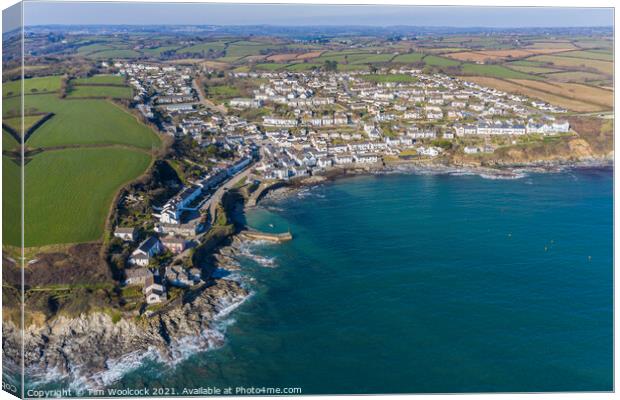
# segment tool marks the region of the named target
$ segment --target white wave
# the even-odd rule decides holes
[[[480,173],[479,176],[484,179],[497,180],[508,180],[521,179],[528,176],[524,173],[499,174],[490,174]]]
[[[199,336],[186,336],[172,341],[167,349],[167,354],[163,354],[160,350],[154,347],[149,347],[147,351],[140,350],[125,355],[117,359],[107,361],[105,370],[90,374],[84,371],[82,366],[72,366],[69,375],[62,373],[57,369],[47,368],[44,373],[31,371],[32,385],[34,387],[48,383],[61,381],[70,378],[69,387],[78,393],[91,389],[109,386],[117,382],[128,373],[136,370],[143,366],[146,360],[151,360],[173,368],[178,364],[199,352],[214,350],[224,345],[226,341],[225,334],[227,328],[237,321],[233,318],[226,318],[255,293],[249,292],[246,296],[228,296],[219,300],[219,308],[212,321],[209,328],[203,330]]]
[[[240,254],[245,257],[255,262],[264,267],[270,267],[272,268],[277,266],[275,261],[275,257],[267,257],[263,256],[253,253],[249,247],[241,248]]]

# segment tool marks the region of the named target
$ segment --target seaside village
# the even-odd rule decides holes
[[[159,209],[151,210],[158,221],[151,236],[136,241],[136,229],[119,226],[115,228],[114,236],[135,246],[127,263],[132,266],[126,270],[126,284],[140,287],[148,305],[166,302],[168,290],[173,287],[187,288],[201,283],[201,271],[196,268],[186,268],[178,264],[160,265],[157,255],[168,251],[177,259],[189,256],[189,247],[198,243],[208,228],[197,216],[207,214],[229,184],[243,174],[253,173],[249,176],[260,184],[322,174],[332,169],[380,166],[388,158],[431,160],[442,155],[448,144],[459,142],[458,150],[466,154],[489,153],[495,150],[493,138],[516,138],[527,134],[560,135],[570,133],[569,123],[560,117],[566,110],[525,97],[506,93],[442,74],[425,74],[416,69],[379,70],[375,72],[343,72],[315,70],[306,72],[235,72],[211,71],[204,68],[168,65],[117,62],[108,67],[110,72],[123,75],[134,89],[134,105],[147,120],[157,120],[162,131],[178,140],[190,138],[198,147],[216,146],[234,154],[232,158],[218,161],[207,174],[183,187]],[[233,82],[249,82],[251,88],[244,96],[217,102],[205,97],[196,80],[198,74],[218,74]],[[468,144],[467,137],[477,139]]]

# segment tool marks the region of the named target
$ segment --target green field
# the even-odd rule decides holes
[[[568,82],[577,82],[581,83],[597,81],[604,81],[606,76],[598,74],[589,72],[575,71],[569,71],[567,72],[563,72],[553,73],[545,75],[548,79],[555,81]]]
[[[105,50],[92,53],[88,54],[86,57],[91,59],[126,58],[138,58],[142,54],[134,50],[126,49],[111,49],[109,50]]]
[[[2,188],[3,194],[2,199],[2,213],[3,221],[2,225],[3,241],[3,245],[6,244],[16,246],[20,246],[21,240],[21,231],[20,227],[21,215],[20,202],[21,204],[20,189],[20,180],[21,170],[18,164],[8,157],[3,155],[2,158]],[[3,148],[5,140],[5,134],[3,131]]]
[[[176,46],[163,46],[154,48],[144,49],[142,50],[144,54],[155,57],[158,57],[162,55],[162,53],[166,52],[173,51],[173,52],[180,48],[179,47],[178,45]]]
[[[218,41],[216,42],[208,42],[194,45],[177,50],[177,53],[181,54],[190,53],[209,53],[209,51],[216,52],[223,51],[227,43],[223,41]]]
[[[124,85],[125,81],[122,76],[114,75],[95,75],[90,77],[84,78],[78,78],[73,81],[76,85],[101,84],[120,85]]]
[[[559,71],[558,69],[549,68],[534,66],[529,66],[517,65],[514,63],[509,63],[504,65],[508,66],[511,69],[522,72],[530,74],[538,74],[551,73]]]
[[[572,57],[576,58],[597,60],[608,61],[613,61],[613,55],[610,49],[610,52],[590,51],[576,51],[564,52],[557,54],[557,56],[566,57]]]
[[[80,55],[87,55],[96,52],[100,51],[113,49],[113,47],[109,45],[103,44],[91,44],[83,46],[82,46],[78,48],[77,53]]]
[[[270,44],[266,44],[251,42],[236,42],[229,45],[226,51],[226,57],[243,57],[251,55],[259,55],[264,50],[277,48],[277,45]]]
[[[388,82],[406,83],[413,82],[417,82],[418,80],[417,78],[410,75],[404,74],[371,74],[369,75],[362,75],[361,78],[365,80],[379,83]]]
[[[321,67],[321,65],[320,64],[312,63],[298,63],[296,64],[291,64],[286,66],[286,70],[293,71],[307,71],[312,69]]]
[[[15,149],[19,146],[19,144],[12,135],[5,130],[3,128],[2,133],[2,150],[5,151],[11,151]]]
[[[37,155],[25,166],[25,245],[29,247],[61,243],[75,243],[97,240],[101,238],[111,202],[118,189],[144,172],[150,163],[150,155],[144,152],[117,148],[84,148],[56,151],[47,151]],[[13,244],[17,244],[15,238],[18,232],[8,232],[7,240]],[[13,198],[5,199],[5,208],[14,209],[18,206],[12,203]],[[8,173],[14,173],[12,166]],[[5,168],[8,163],[2,162]]]
[[[148,127],[138,122],[136,118],[118,106],[106,100],[92,99],[83,99],[77,100],[59,99],[56,95],[48,94],[44,95],[30,96],[25,97],[25,110],[34,109],[40,112],[54,112],[54,116],[34,132],[27,143],[31,147],[44,147],[70,145],[117,144],[134,146],[149,149],[153,146],[159,146],[161,142],[158,136]],[[19,98],[12,98],[5,102],[4,113],[19,110]]]
[[[47,77],[24,79],[24,94],[32,94],[54,92],[60,90],[62,76],[50,76]],[[5,97],[19,95],[20,91],[21,80],[13,81],[2,83],[2,96]]]
[[[70,90],[67,96],[69,98],[100,97],[124,99],[131,99],[133,96],[132,91],[130,87],[114,86],[77,86]]]
[[[256,63],[255,68],[259,70],[272,71],[280,69],[285,67],[286,65],[287,64],[273,63],[260,63],[262,64],[257,64]]]
[[[396,56],[392,61],[396,63],[412,63],[421,62],[423,57],[426,55],[422,53],[407,53],[409,54],[404,54]]]
[[[219,85],[217,86],[208,86],[208,96],[211,97],[226,98],[230,98],[240,96],[240,93],[239,89],[233,86],[223,85]]]
[[[440,57],[432,55],[427,55],[427,56],[423,58],[423,62],[428,65],[432,66],[445,67],[456,66],[460,65],[460,62],[442,57]]]
[[[614,67],[613,62],[599,60],[585,59],[569,57],[563,57],[554,55],[552,56],[537,56],[529,58],[528,60],[542,62],[540,63],[545,63],[549,66],[554,66],[567,68],[590,69],[597,70],[607,75],[613,75],[613,69]]]
[[[542,79],[533,75],[507,68],[500,65],[478,64],[465,63],[461,66],[463,73],[470,75],[485,76],[500,78],[515,79]]]
[[[9,118],[3,119],[3,123],[14,129],[17,133],[21,134],[21,122],[22,118],[18,117]],[[23,118],[24,128],[24,132],[28,131],[33,125],[44,117],[44,115],[32,115],[30,116],[26,116]]]

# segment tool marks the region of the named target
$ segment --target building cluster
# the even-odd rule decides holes
[[[205,175],[188,184],[153,213],[157,220],[153,234],[140,243],[130,255],[126,284],[142,286],[147,304],[165,301],[167,286],[188,287],[200,282],[200,271],[188,269],[176,264],[164,268],[157,263],[157,256],[166,251],[181,255],[204,228],[196,218],[209,202],[216,190],[258,158],[252,169],[260,179],[284,180],[318,174],[332,167],[367,166],[380,165],[386,157],[434,158],[441,155],[446,144],[461,137],[476,136],[541,134],[546,135],[570,132],[570,124],[553,116],[566,111],[551,105],[440,74],[426,74],[414,69],[382,70],[375,74],[367,72],[229,72],[233,79],[257,79],[250,97],[230,99],[226,104],[229,112],[225,113],[200,105],[192,81],[195,71],[188,67],[117,63],[115,65],[136,90],[139,110],[148,118],[161,115],[163,131],[178,140],[190,138],[202,147],[213,146],[233,156],[225,159],[212,159]],[[137,241],[136,232],[129,228],[117,228],[114,235],[127,242]],[[483,146],[464,145],[463,152],[467,154],[494,152],[494,147],[487,144]],[[249,109],[260,109],[260,113],[243,113]],[[241,115],[257,115],[248,120]]]
[[[126,76],[129,84],[133,87],[136,94],[134,100],[143,102],[138,108],[146,118],[152,118],[154,108],[171,112],[186,112],[194,110],[194,104],[199,100],[192,86],[193,72],[190,67],[166,66],[156,64],[136,63],[118,62],[114,64],[120,74]]]

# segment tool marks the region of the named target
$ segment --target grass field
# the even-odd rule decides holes
[[[221,41],[217,41],[215,42],[208,42],[202,43],[187,47],[177,50],[177,53],[181,54],[190,53],[203,53],[207,54],[209,51],[214,52],[224,51],[227,42]]]
[[[558,69],[542,67],[534,66],[519,65],[514,63],[509,63],[504,65],[508,66],[511,69],[522,72],[530,74],[538,74],[551,73],[559,71]]]
[[[133,96],[131,87],[112,86],[76,86],[68,93],[67,98],[101,97],[124,99],[131,99]]]
[[[510,69],[501,65],[485,64],[472,64],[466,63],[461,66],[463,73],[471,75],[485,76],[501,78],[520,79],[541,79],[541,78],[522,72]]]
[[[285,69],[291,71],[305,71],[320,67],[322,65],[315,63],[296,63],[298,64],[293,64],[287,65]]]
[[[424,55],[423,53],[409,53],[407,54],[402,54],[395,57],[392,61],[396,63],[412,63],[421,62]]]
[[[114,49],[113,48],[113,47],[109,45],[105,44],[91,44],[83,46],[82,46],[78,48],[77,53],[80,55],[87,55],[95,52]]]
[[[276,48],[279,46],[271,44],[264,44],[256,42],[247,42],[237,42],[230,44],[226,50],[226,57],[243,57],[253,55],[258,55],[264,50]]]
[[[161,142],[158,136],[148,127],[138,122],[135,117],[109,101],[96,99],[64,100],[52,94],[25,97],[25,109],[35,109],[41,112],[54,112],[54,116],[34,132],[27,143],[31,147],[44,147],[83,144],[116,144],[127,145],[150,149],[152,145],[159,146]],[[5,102],[4,113],[9,112],[19,108],[19,98],[12,98]]]
[[[2,150],[5,151],[10,151],[16,149],[19,145],[19,144],[12,135],[5,130],[3,128],[2,133]]]
[[[263,63],[259,64],[256,64],[255,67],[256,69],[261,70],[268,71],[272,71],[280,69],[285,67],[286,65],[287,64],[273,63]]]
[[[607,52],[593,51],[573,51],[569,52],[559,53],[558,56],[567,57],[573,57],[577,58],[597,60],[608,61],[613,61],[613,55],[611,51]]]
[[[17,132],[21,134],[21,123],[22,117],[15,117],[3,119],[3,123],[14,129]],[[26,116],[23,118],[24,126],[24,131],[26,131],[32,127],[36,122],[43,118],[44,115],[34,115],[30,116]]]
[[[362,75],[361,78],[365,80],[380,83],[389,82],[406,83],[413,82],[417,82],[418,80],[417,78],[410,75],[404,74],[390,74],[386,75],[378,74],[372,74],[368,75]]]
[[[552,56],[536,56],[528,59],[528,60],[541,62],[553,66],[571,68],[575,68],[592,69],[597,70],[607,75],[613,75],[613,62],[606,61],[585,59],[570,57],[564,57],[557,55]]]
[[[457,66],[461,63],[460,62],[446,58],[432,55],[427,55],[427,56],[423,58],[423,62],[428,65],[432,66],[445,67],[453,66]]]
[[[216,86],[208,86],[208,97],[225,98],[231,98],[236,97],[241,95],[239,89],[233,86],[221,85]]]
[[[29,247],[50,244],[86,242],[100,239],[103,232],[106,219],[112,199],[119,188],[144,172],[150,163],[150,156],[146,153],[123,149],[108,148],[104,149],[75,149],[44,152],[36,156],[25,167],[25,245]],[[9,232],[9,240],[15,237],[15,233]],[[13,209],[17,206],[9,203],[9,208]]]
[[[2,155],[2,189],[3,193],[2,200],[2,215],[3,221],[2,225],[3,241],[3,245],[7,244],[14,246],[20,246],[21,240],[21,230],[20,226],[21,216],[20,178],[21,172],[19,165],[13,162],[9,157]],[[6,134],[3,131],[3,149]]]
[[[594,73],[577,71],[570,71],[566,72],[562,72],[547,74],[544,76],[549,80],[553,81],[566,82],[575,82],[580,83],[600,81],[605,79],[604,75]]]
[[[47,77],[24,79],[24,94],[31,94],[53,92],[60,90],[62,76],[49,76]],[[21,87],[21,80],[7,82],[2,84],[2,97],[12,96],[16,96],[20,94]]]
[[[179,45],[173,45],[171,46],[163,46],[154,48],[144,49],[142,50],[144,54],[155,57],[158,57],[162,55],[162,53],[171,51],[174,52],[178,49],[179,49]]]
[[[122,76],[114,75],[96,75],[86,78],[76,78],[73,82],[78,85],[99,84],[122,85],[124,85],[125,80]]]
[[[124,58],[138,58],[142,54],[134,50],[128,49],[111,49],[109,50],[105,50],[92,53],[89,54],[85,57],[92,59],[103,59]]]

